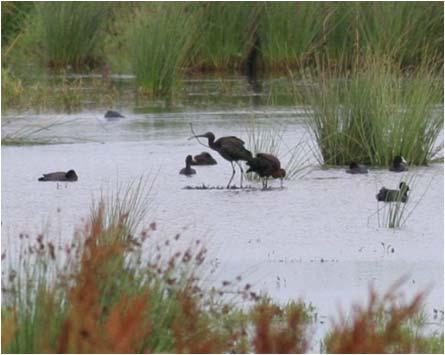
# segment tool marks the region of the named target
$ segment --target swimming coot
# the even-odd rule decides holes
[[[408,198],[408,191],[410,190],[408,186],[405,182],[401,182],[399,185],[399,190],[393,190],[382,187],[376,197],[378,201],[389,202],[398,202],[400,201],[404,203],[407,202]]]
[[[394,157],[394,159],[392,165],[391,165],[389,170],[395,172],[401,172],[406,171],[408,170],[407,163],[403,156],[399,155],[398,155]]]
[[[368,169],[364,165],[360,165],[353,161],[353,162],[350,163],[349,167],[350,168],[346,170],[346,173],[355,174],[366,174],[368,173]]]
[[[202,152],[201,154],[197,155],[194,156],[192,163],[192,165],[215,165],[217,164],[216,160],[212,157],[210,153],[206,152]]]
[[[55,172],[46,174],[42,174],[44,175],[37,180],[39,181],[77,181],[78,177],[75,171],[74,170],[70,170],[67,172]]]

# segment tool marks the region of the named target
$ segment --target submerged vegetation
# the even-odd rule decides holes
[[[65,244],[53,242],[41,234],[33,242],[27,234],[20,237],[22,244],[17,256],[7,252],[2,257],[2,350],[6,353],[115,353],[140,353],[144,352],[165,353],[248,353],[303,353],[309,350],[315,318],[313,307],[300,301],[278,306],[265,296],[258,295],[251,284],[243,284],[241,275],[234,280],[224,280],[219,287],[210,283],[205,271],[209,266],[206,257],[206,248],[200,240],[186,240],[179,234],[171,238],[158,236],[156,223],[145,225],[149,194],[152,187],[142,179],[94,204],[88,222],[76,232],[75,238]],[[381,300],[372,292],[369,307],[357,311],[352,324],[343,321],[333,327],[325,342],[327,352],[337,352],[378,349],[382,352],[404,351],[411,352],[442,352],[444,335],[420,336],[421,325],[414,327],[408,323],[418,316],[423,297],[419,295],[408,304],[400,303],[394,286]],[[379,315],[386,315],[379,328],[373,327]],[[248,307],[239,308],[236,300],[244,300]],[[353,335],[361,333],[360,342]]]

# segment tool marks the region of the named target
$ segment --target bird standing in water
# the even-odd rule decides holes
[[[232,167],[232,175],[226,187],[229,188],[235,174],[234,161],[240,169],[241,173],[240,187],[242,188],[243,176],[244,170],[238,161],[248,161],[252,159],[252,153],[245,148],[244,147],[244,141],[234,136],[221,137],[215,141],[215,136],[211,131],[201,135],[196,135],[189,138],[207,138],[209,147],[214,150],[218,152],[223,158],[231,163]]]
[[[267,182],[269,177],[277,178],[281,178],[281,187],[283,186],[282,184],[283,180],[286,175],[285,170],[281,168],[281,164],[278,158],[273,155],[264,153],[258,153],[255,158],[248,161],[247,164],[249,168],[246,173],[255,172],[262,178],[263,188],[267,188]]]
[[[179,174],[190,176],[196,174],[196,170],[191,168],[191,164],[193,160],[191,155],[189,155],[186,157],[185,164],[186,162],[186,167],[180,170]]]

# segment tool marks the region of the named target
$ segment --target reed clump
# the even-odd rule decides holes
[[[375,166],[389,166],[394,156],[401,154],[413,165],[426,165],[433,157],[437,151],[436,140],[443,128],[442,115],[435,110],[444,89],[430,65],[423,65],[409,73],[404,73],[389,59],[369,56],[365,63],[348,71],[325,58],[318,61],[316,72],[310,75],[303,73],[303,82],[296,88],[297,94],[306,104],[306,111],[313,119],[308,121],[308,127],[314,136],[320,151],[320,161],[328,165],[348,165],[352,160]]]
[[[133,73],[135,74],[137,83],[142,90],[150,96],[171,96],[179,78],[183,72],[182,68],[187,65],[189,59],[187,55],[195,38],[196,15],[194,7],[190,7],[185,4],[150,4],[136,11],[133,23],[128,33],[128,45]]]
[[[46,65],[51,68],[58,69],[63,69],[69,66],[76,70],[94,67],[101,61],[101,55],[100,51],[104,37],[104,29],[110,14],[110,5],[106,3],[66,2],[61,3],[39,3],[35,5],[35,13],[32,17],[33,22],[31,25],[33,29],[32,37],[34,45],[38,44],[39,55]]]

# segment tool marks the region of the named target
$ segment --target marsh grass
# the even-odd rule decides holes
[[[37,113],[50,111],[71,113],[87,108],[104,106],[111,107],[118,99],[119,94],[116,87],[108,85],[100,78],[72,78],[65,74],[58,77],[44,77],[37,80],[30,81],[19,78],[12,74],[7,69],[3,71],[2,82],[2,112],[13,110],[18,112],[27,111],[32,111]]]
[[[198,18],[199,24],[198,30],[199,36],[195,45],[197,50],[197,54],[193,61],[192,67],[198,69],[208,71],[233,71],[241,69],[244,62],[255,44],[255,36],[259,24],[259,20],[262,12],[262,5],[254,3],[217,2],[219,3],[207,3],[203,5]]]
[[[162,96],[171,97],[178,80],[182,73],[182,68],[187,65],[189,59],[188,54],[195,39],[196,33],[196,9],[185,4],[151,4],[136,11],[133,22],[128,33],[128,47],[132,62],[132,67],[137,83],[148,96]]]
[[[51,128],[67,124],[70,122],[64,121],[60,122],[60,121],[49,124],[36,126],[28,124],[23,126],[17,130],[11,133],[3,134],[3,129],[12,122],[7,121],[2,123],[2,130],[1,145],[43,145],[57,143],[57,138],[45,136],[46,137],[38,136],[41,132],[50,130]]]
[[[57,3],[43,2],[36,4],[33,27],[34,42],[39,44],[38,51],[39,49],[41,59],[51,68],[62,69],[68,66],[77,69],[94,67],[101,61],[101,47],[103,44],[104,28],[109,18],[110,12],[110,5],[106,3],[96,2],[65,2]]]
[[[309,150],[305,141],[305,136],[300,137],[294,146],[288,147],[284,142],[283,137],[287,129],[286,125],[277,123],[271,126],[270,125],[262,126],[252,118],[247,133],[248,137],[247,146],[254,156],[258,153],[266,153],[274,155],[280,160],[282,168],[286,170],[286,179],[292,180],[303,177],[309,172],[311,155]],[[254,173],[245,174],[249,180],[260,180],[259,176]]]
[[[430,353],[444,350],[436,346],[443,341],[443,334],[430,337],[423,337],[418,330],[425,324],[416,326],[412,324],[422,310],[422,304],[425,294],[417,294],[411,301],[405,302],[397,291],[403,281],[397,281],[386,293],[380,296],[371,288],[368,304],[364,306],[356,304],[349,320],[342,314],[325,339],[326,353]]]
[[[327,31],[325,24],[331,15],[333,11],[325,8],[324,3],[304,2],[291,2],[287,3],[280,2],[276,3],[264,3],[264,7],[259,28],[259,35],[261,39],[261,48],[262,58],[266,70],[271,71],[276,71],[278,70],[287,72],[288,68],[303,66],[308,61],[310,61],[314,52],[320,50],[324,42],[323,31]]]
[[[313,119],[308,121],[308,128],[313,133],[323,159],[322,163],[329,165],[347,165],[351,160],[374,166],[388,166],[395,155],[401,154],[413,165],[426,165],[436,153],[436,140],[443,128],[443,120],[441,115],[435,112],[434,107],[441,99],[443,88],[430,66],[423,66],[407,74],[400,72],[389,59],[368,57],[365,65],[353,68],[349,73],[326,58],[319,60],[317,72],[310,75],[303,73],[303,85],[294,89],[306,105],[308,115],[312,115]]]

